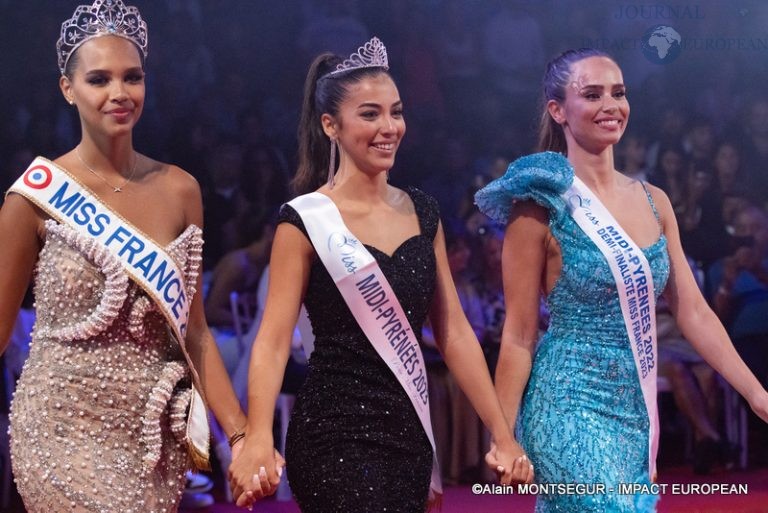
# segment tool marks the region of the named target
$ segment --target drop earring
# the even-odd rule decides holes
[[[335,139],[331,138],[330,141],[330,153],[328,175],[327,180],[328,188],[333,189],[335,182],[334,177],[336,170],[336,155],[338,144]]]

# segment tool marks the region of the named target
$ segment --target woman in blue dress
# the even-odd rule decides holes
[[[512,164],[505,175],[477,193],[476,201],[482,211],[507,225],[504,247],[504,286],[507,312],[495,385],[509,423],[516,424],[518,440],[536,467],[536,483],[575,483],[604,485],[592,494],[540,494],[536,512],[653,512],[657,496],[651,494],[620,494],[619,483],[650,484],[655,476],[648,476],[655,463],[649,433],[656,398],[645,401],[619,297],[619,289],[604,254],[575,220],[563,195],[578,177],[632,239],[647,260],[656,296],[663,292],[685,336],[717,371],[743,396],[758,415],[768,422],[768,394],[739,358],[721,324],[699,292],[681,247],[677,225],[670,201],[659,188],[628,178],[615,170],[613,148],[625,130],[630,110],[620,68],[610,57],[596,50],[567,51],[549,63],[544,79],[544,104],[539,145],[545,152],[523,157]],[[537,346],[539,295],[543,290],[551,311],[550,327]]]

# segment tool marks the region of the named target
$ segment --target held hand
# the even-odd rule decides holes
[[[768,391],[762,389],[762,392],[758,394],[756,398],[750,401],[750,406],[757,416],[761,418],[764,422],[768,423]]]
[[[236,500],[237,506],[244,507],[251,509],[254,502],[272,494],[276,491],[285,463],[283,457],[269,445],[260,443],[246,436],[245,441],[236,443],[233,449],[233,460],[228,472],[232,495]]]
[[[511,443],[504,446],[499,446],[492,442],[490,449],[485,458],[487,464],[499,477],[501,484],[505,485],[509,484],[532,483],[534,476],[534,467],[519,444],[514,439]]]

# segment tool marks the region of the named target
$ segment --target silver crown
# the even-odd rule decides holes
[[[62,23],[60,37],[56,45],[58,57],[58,63],[61,73],[64,73],[67,63],[72,54],[84,43],[93,38],[108,35],[114,35],[127,39],[137,46],[145,59],[147,55],[147,26],[136,7],[132,6],[126,6],[122,0],[95,0],[92,5],[81,5],[76,8],[72,17]]]
[[[379,67],[389,70],[386,47],[377,37],[374,37],[364,45],[358,48],[357,52],[351,54],[349,58],[340,63],[334,71],[328,73],[329,76],[355,69],[373,67]]]

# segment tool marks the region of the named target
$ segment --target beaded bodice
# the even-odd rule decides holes
[[[99,244],[50,219],[45,223],[46,235],[35,271],[36,319],[30,352],[14,397],[12,417],[12,451],[15,477],[29,512],[60,510],[62,497],[66,497],[69,511],[146,511],[175,512],[187,462],[182,443],[184,412],[189,396],[187,365],[180,347],[170,335],[162,314],[144,291],[129,278],[118,260]],[[165,248],[185,275],[187,295],[192,298],[201,262],[202,244],[201,230],[192,224]],[[45,487],[51,484],[57,489],[57,497]],[[119,486],[121,492],[114,495],[112,486]]]
[[[35,293],[37,317],[35,328],[35,338],[54,341],[86,341],[96,336],[126,330],[135,341],[164,339],[165,327],[160,310],[141,289],[131,281],[118,260],[105,248],[65,226],[50,220],[46,222],[46,238],[35,272]],[[201,260],[202,244],[201,231],[197,226],[191,225],[165,249],[184,272],[188,296],[193,297]],[[169,346],[165,355],[156,355],[164,359],[174,349]]]

